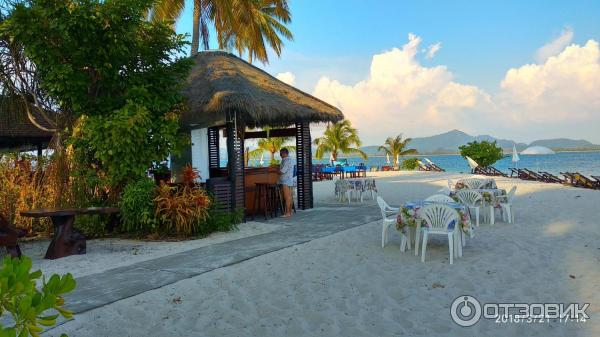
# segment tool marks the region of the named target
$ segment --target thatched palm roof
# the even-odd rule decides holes
[[[41,129],[31,122],[21,104],[16,101],[5,96],[0,96],[0,149],[14,148],[23,149],[32,149],[34,145],[41,144],[46,146],[53,136],[53,132]],[[35,109],[32,109],[32,114],[36,122],[44,128],[50,129],[52,128],[42,117],[37,114]]]
[[[287,126],[298,121],[321,122],[335,122],[343,119],[343,115],[339,109],[275,78],[264,71],[229,53],[221,51],[205,51],[194,57],[195,64],[185,84],[183,92],[188,100],[188,108],[182,117],[182,124],[184,128],[191,128],[224,125],[228,113],[236,111],[248,127],[279,126]]]

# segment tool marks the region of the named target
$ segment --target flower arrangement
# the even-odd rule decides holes
[[[459,190],[467,188],[467,187],[464,183],[460,182],[457,182],[455,185],[455,190]]]

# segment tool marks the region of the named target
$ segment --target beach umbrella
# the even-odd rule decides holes
[[[518,166],[518,162],[520,159],[515,145],[513,145],[512,162],[515,163],[515,166]]]
[[[264,153],[261,153],[260,161],[259,162],[260,166],[263,166],[264,162]]]
[[[476,169],[479,165],[478,163],[468,156],[466,156],[466,160],[467,160],[469,165],[472,170]]]
[[[386,154],[387,163],[389,166],[390,162],[390,158],[389,154],[390,153]]]

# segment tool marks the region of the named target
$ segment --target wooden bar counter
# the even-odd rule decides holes
[[[244,172],[245,176],[245,197],[246,215],[252,215],[254,211],[254,200],[256,187],[255,184],[258,183],[266,183],[277,184],[279,177],[278,173],[279,169],[278,165],[273,167],[247,168],[246,167]]]

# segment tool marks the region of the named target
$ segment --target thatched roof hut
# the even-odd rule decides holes
[[[22,106],[15,101],[4,96],[0,96],[0,150],[12,149],[29,150],[47,146],[53,136],[53,132],[49,131],[51,127],[42,117],[37,115],[34,108],[32,114],[35,121],[41,128],[32,123],[28,117]]]
[[[266,126],[288,126],[298,122],[336,122],[343,119],[343,115],[339,109],[319,99],[281,81],[266,72],[239,58],[229,53],[221,51],[205,51],[194,57],[195,64],[185,84],[183,92],[188,100],[188,109],[182,117],[182,124],[184,128],[201,128],[225,124],[227,114],[234,111],[242,118],[245,125],[251,128]]]

